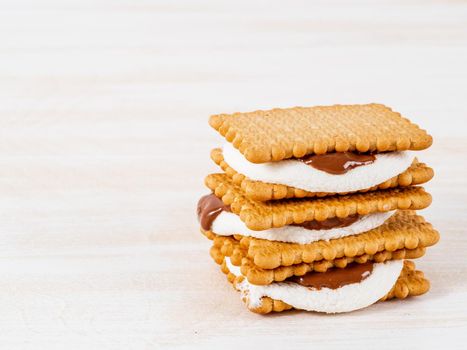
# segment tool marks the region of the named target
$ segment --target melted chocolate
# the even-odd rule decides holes
[[[295,276],[287,280],[288,281],[294,282],[304,286],[316,289],[328,288],[332,289],[336,289],[346,285],[360,282],[369,276],[373,269],[373,263],[371,262],[361,264],[355,263],[347,266],[346,268],[332,268],[324,272],[311,272],[301,276]]]
[[[336,217],[327,219],[323,221],[311,220],[313,221],[307,221],[300,224],[291,224],[294,226],[299,226],[309,230],[326,230],[336,228],[340,228],[349,226],[354,223],[359,219],[359,215],[355,214],[344,218],[340,218]]]
[[[374,162],[376,158],[373,154],[362,154],[350,152],[342,152],[338,153],[334,153],[319,155],[310,155],[297,159],[319,170],[332,174],[339,175],[347,173],[348,171],[357,167],[370,164]]]
[[[207,231],[211,229],[211,226],[216,217],[223,211],[227,211],[230,212],[230,206],[225,205],[222,200],[217,197],[213,194],[209,194],[201,197],[198,203],[197,210],[198,219],[200,223],[202,228]]]

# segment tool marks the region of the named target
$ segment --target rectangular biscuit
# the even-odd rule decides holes
[[[378,263],[384,262],[390,260],[413,259],[422,257],[425,253],[426,248],[422,247],[411,249],[399,249],[392,252],[385,250],[378,252],[373,255],[365,254],[352,257],[343,257],[332,260],[322,260],[309,263],[304,263],[288,266],[282,266],[272,269],[264,269],[257,266],[253,262],[247,255],[247,251],[239,247],[240,242],[235,240],[230,237],[221,237],[215,240],[210,250],[210,254],[214,261],[221,264],[225,257],[229,257],[233,265],[240,266],[241,272],[251,284],[260,285],[267,285],[276,282],[281,282],[293,276],[301,276],[311,271],[324,272],[333,267],[344,268],[349,264],[354,263],[364,263],[371,261]]]
[[[381,212],[399,209],[423,209],[431,204],[431,196],[421,187],[406,187],[340,196],[306,199],[288,199],[266,202],[254,201],[246,197],[240,187],[234,184],[226,174],[211,174],[206,177],[205,183],[226,205],[230,205],[232,212],[238,215],[243,222],[252,230],[261,230],[314,220],[322,221],[334,217],[345,217],[356,214],[364,215],[375,212]]]
[[[402,249],[426,248],[435,244],[439,241],[439,233],[421,216],[412,211],[398,211],[382,225],[372,230],[356,235],[348,236],[328,241],[318,241],[306,244],[289,243],[239,236],[239,245],[234,245],[235,238],[214,235],[215,246],[220,246],[223,254],[233,258],[236,254],[245,255],[242,251],[237,253],[236,250],[246,250],[246,255],[257,267],[264,269],[273,269],[283,266],[290,266],[302,263],[312,263],[317,261],[326,260],[330,261],[344,257],[354,257],[367,254],[372,256],[382,251],[392,252]]]
[[[392,289],[383,297],[379,301],[385,301],[393,299],[393,298],[404,299],[411,296],[418,296],[427,292],[430,287],[430,283],[425,277],[422,271],[415,270],[415,264],[411,261],[406,260],[400,275]],[[266,297],[261,298],[261,306],[254,306],[250,305],[247,295],[243,295],[242,299],[245,303],[250,311],[261,314],[267,314],[273,312],[281,312],[287,310],[293,309],[293,307],[282,301]],[[233,284],[234,288],[238,290],[237,284],[240,284],[243,280],[244,276],[236,276],[229,271],[224,261],[221,262],[221,267],[222,272],[227,275],[228,281]]]
[[[246,197],[256,201],[262,201],[277,200],[287,198],[322,197],[335,194],[334,193],[310,192],[300,189],[280,184],[267,183],[259,181],[251,180],[244,175],[239,173],[228,164],[224,159],[221,148],[216,148],[211,151],[211,159],[231,178],[233,183],[241,187]],[[404,187],[422,184],[432,179],[434,175],[433,170],[425,164],[415,160],[413,164],[403,173],[388,180],[376,186],[358,191],[356,192],[365,192],[396,187]],[[344,195],[349,193],[338,193]]]
[[[308,154],[322,154],[334,152],[356,151],[361,152],[378,152],[427,149],[432,143],[432,137],[398,113],[381,104],[368,104],[364,105],[343,105],[308,107],[298,107],[283,109],[262,110],[246,113],[222,114],[210,116],[209,124],[230,142],[252,163],[261,163],[280,160],[294,157],[300,158]]]

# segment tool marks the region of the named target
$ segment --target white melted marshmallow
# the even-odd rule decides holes
[[[338,313],[354,311],[368,306],[376,302],[390,291],[395,284],[400,274],[403,267],[403,260],[393,260],[383,263],[374,263],[372,273],[360,282],[346,285],[336,289],[324,288],[318,290],[306,287],[294,282],[275,282],[269,285],[260,286],[249,283],[245,277],[242,282],[236,284],[236,288],[242,293],[242,297],[246,298],[248,305],[253,308],[260,307],[262,302],[262,297],[269,297],[273,299],[280,300],[288,304],[297,309],[328,313]],[[225,258],[226,265],[230,272],[237,276],[241,275],[240,268],[232,264],[229,258]]]
[[[409,151],[375,154],[376,159],[373,163],[355,168],[343,174],[339,175],[332,174],[316,169],[309,165],[297,160],[285,160],[259,164],[251,163],[236,149],[230,143],[226,143],[223,147],[223,156],[226,162],[236,171],[244,175],[251,180],[259,181],[267,183],[280,184],[312,192],[336,193],[351,192],[370,188],[380,184],[402,173],[409,168],[415,157]]]
[[[302,244],[306,244],[321,240],[329,240],[363,233],[373,229],[381,225],[397,211],[373,213],[360,217],[357,221],[346,227],[317,230],[312,230],[299,226],[294,226],[290,225],[278,228],[273,228],[260,231],[254,231],[248,228],[237,215],[223,210],[212,223],[211,231],[219,235],[228,236],[238,234],[244,236],[248,236],[267,240]]]

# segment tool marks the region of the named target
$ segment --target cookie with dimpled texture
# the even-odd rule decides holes
[[[378,263],[384,262],[390,260],[413,259],[421,257],[425,254],[425,248],[422,247],[413,249],[399,249],[392,252],[384,250],[373,255],[365,254],[358,256],[337,258],[333,260],[322,260],[309,263],[302,263],[290,266],[281,266],[274,269],[263,269],[255,265],[251,259],[247,257],[247,250],[239,247],[239,242],[230,237],[218,237],[221,239],[215,239],[213,245],[210,250],[210,255],[216,263],[221,264],[225,257],[229,257],[233,265],[240,267],[242,273],[252,285],[267,285],[276,282],[281,282],[292,276],[302,276],[309,272],[324,272],[333,267],[340,268],[345,268],[348,264],[355,263],[361,264],[371,261]]]
[[[237,214],[247,227],[253,230],[264,230],[275,227],[281,227],[295,223],[299,224],[311,220],[323,221],[329,218],[337,217],[341,218],[356,214],[363,215],[376,212],[382,212],[400,209],[411,209],[415,210],[425,208],[431,204],[431,195],[424,191],[422,187],[415,186],[339,196],[334,196],[319,198],[288,199],[265,202],[254,201],[246,197],[240,187],[234,184],[226,174],[211,174],[206,177],[205,184],[219,198],[227,205],[229,205],[233,213]]]
[[[296,107],[283,109],[261,110],[246,113],[220,114],[211,116],[208,123],[238,149],[248,161],[255,163],[262,163],[292,158],[300,158],[310,154],[324,154],[334,152],[356,151],[361,152],[378,152],[416,150],[422,150],[428,148],[432,143],[432,137],[422,129],[391,109],[381,104],[368,104],[364,105],[344,105],[305,107]]]
[[[365,254],[372,255],[382,251],[393,252],[400,249],[408,249],[425,248],[436,244],[439,240],[439,233],[421,216],[412,211],[398,211],[382,225],[364,233],[333,239],[328,241],[324,240],[317,241],[307,244],[288,243],[248,237],[244,237],[239,235],[235,238],[230,236],[219,236],[214,234],[213,238],[217,246],[221,244],[226,246],[226,251],[231,251],[230,245],[234,240],[239,242],[238,249],[246,249],[248,257],[260,268],[267,269],[272,269],[282,266],[290,266],[302,263],[310,263],[322,260],[333,260],[344,257],[353,257]]]
[[[287,185],[267,183],[259,181],[251,180],[244,175],[237,172],[225,161],[222,152],[221,148],[216,148],[211,151],[211,159],[231,178],[233,183],[239,186],[242,190],[247,198],[258,201],[277,200],[287,198],[322,197],[332,195],[336,193],[320,192],[311,192],[301,189],[287,186]],[[433,169],[415,159],[413,164],[404,172],[376,186],[358,191],[356,192],[365,192],[396,187],[404,187],[422,184],[432,179],[434,175]],[[337,193],[341,196],[349,193]]]
[[[392,289],[384,296],[379,301],[387,301],[395,298],[400,299],[404,299],[411,296],[418,296],[426,293],[430,287],[430,283],[425,277],[422,271],[415,270],[415,264],[411,261],[406,260],[400,275]],[[248,298],[248,291],[245,293],[242,292],[242,300],[247,306],[250,311],[261,314],[267,314],[273,312],[280,312],[292,309],[294,308],[283,301],[265,297],[261,298],[261,305],[257,307],[250,305]],[[243,276],[236,276],[229,271],[224,261],[221,262],[221,270],[226,275],[229,282],[232,283],[235,289],[240,290],[238,286],[242,282],[245,277]]]

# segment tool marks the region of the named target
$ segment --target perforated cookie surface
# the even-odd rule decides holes
[[[365,233],[345,237],[328,241],[319,241],[304,245],[292,243],[277,242],[247,237],[243,238],[242,246],[248,246],[248,255],[259,267],[271,269],[280,266],[288,266],[304,262],[311,262],[324,259],[331,260],[345,256],[352,257],[364,254],[373,255],[380,251],[386,250],[391,252],[400,249],[412,249],[431,246],[439,242],[439,233],[421,216],[416,214],[412,211],[399,211],[380,226]]]
[[[386,106],[379,104],[369,104],[365,105],[343,105],[308,107],[298,107],[283,109],[261,110],[245,113],[223,114],[210,116],[209,124],[230,142],[250,161],[254,163],[261,163],[280,160],[295,157],[299,158],[309,154],[323,154],[333,152],[355,151],[362,152],[377,152],[411,150],[420,150],[428,148],[432,143],[432,138],[423,130]]]
[[[261,230],[314,220],[322,221],[334,217],[345,217],[355,214],[365,215],[374,212],[380,212],[398,209],[423,209],[431,203],[431,196],[421,187],[413,187],[399,188],[340,196],[333,196],[320,198],[302,199],[288,199],[265,202],[254,201],[246,197],[240,187],[234,184],[231,178],[225,174],[211,174],[206,177],[205,183],[224,203],[231,206],[231,210],[252,230]]]
[[[344,268],[351,263],[365,263],[369,261],[378,262],[383,262],[389,260],[413,259],[422,257],[425,253],[426,249],[422,247],[413,249],[400,249],[392,251],[383,250],[372,255],[366,254],[350,257],[343,257],[332,260],[321,260],[308,263],[304,263],[288,266],[282,266],[272,269],[264,269],[255,265],[253,261],[247,256],[247,250],[240,247],[240,242],[235,240],[230,237],[219,237],[219,239],[215,239],[210,250],[211,257],[220,265],[225,257],[229,257],[233,265],[239,266],[242,273],[252,285],[267,285],[276,282],[280,282],[292,276],[301,276],[309,272],[324,272],[331,268]]]
[[[329,268],[336,266],[341,268],[352,262],[365,262],[369,260],[380,262],[394,259],[417,258],[423,256],[426,248],[437,243],[439,239],[439,233],[427,222],[420,216],[411,211],[397,213],[382,226],[362,234],[326,241],[319,241],[304,245],[291,243],[276,242],[241,236],[230,237],[218,236],[209,231],[204,233],[208,238],[213,239],[213,247],[210,255],[219,263],[225,256],[229,256],[234,265],[241,266],[242,272],[252,284],[268,284],[274,281],[280,281],[293,275],[301,275],[310,271],[324,271]]]

